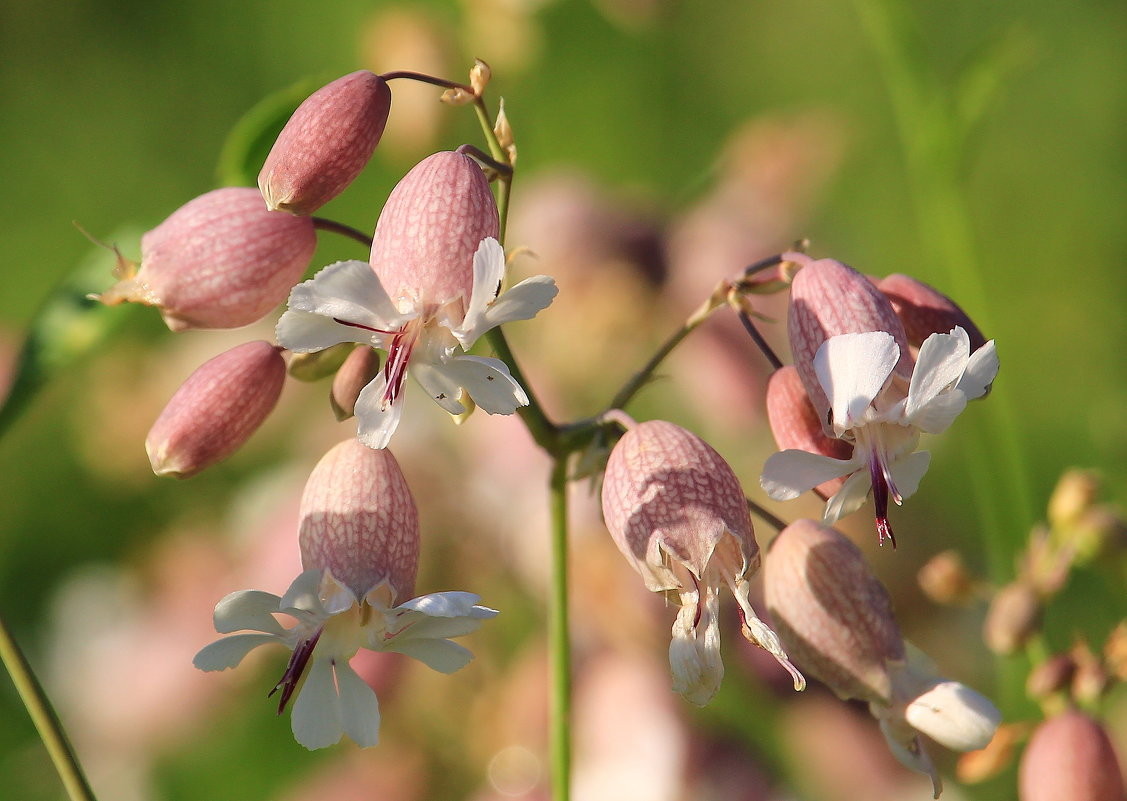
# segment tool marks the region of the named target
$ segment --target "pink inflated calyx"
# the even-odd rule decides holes
[[[145,445],[153,470],[157,475],[179,478],[188,478],[230,456],[255,432],[277,403],[286,376],[286,365],[277,348],[266,341],[255,341],[241,345],[215,357],[199,367],[175,393],[148,433]]]
[[[769,379],[766,394],[766,405],[771,431],[780,450],[797,449],[843,460],[851,458],[853,449],[847,441],[826,436],[796,368],[790,364],[776,370]],[[818,485],[817,489],[827,497],[839,490],[844,482],[844,478],[836,478]]]
[[[1104,726],[1083,712],[1070,709],[1042,722],[1035,731],[1022,757],[1019,772],[1019,801],[1124,801],[1127,795],[1120,765],[1111,740]]]
[[[947,333],[957,326],[967,332],[970,340],[970,348],[973,353],[986,343],[986,338],[962,308],[950,298],[924,282],[903,274],[891,274],[876,282],[876,286],[890,301],[903,326],[909,343],[917,348],[933,333]]]
[[[317,90],[298,107],[279,135],[259,174],[258,184],[267,208],[297,215],[309,215],[345,190],[368,163],[382,135],[390,110],[392,97],[388,84],[379,75],[363,70],[342,77]]]
[[[431,155],[415,166],[393,189],[379,217],[374,234],[370,262],[390,298],[402,309],[407,306],[416,309],[455,302],[468,303],[473,285],[473,256],[484,238],[498,236],[499,222],[496,203],[484,173],[473,159],[459,153],[446,151]]]
[[[231,187],[212,191],[185,204],[155,228],[142,236],[140,269],[126,269],[119,282],[98,298],[105,304],[135,302],[158,307],[171,330],[236,328],[255,322],[284,302],[292,286],[300,280],[316,248],[316,235],[311,220],[266,210],[256,189]]]
[[[830,403],[816,375],[814,363],[815,355],[823,343],[836,335],[881,331],[892,335],[900,349],[900,356],[893,373],[907,382],[911,378],[913,363],[904,329],[890,301],[865,276],[846,265],[831,259],[813,260],[803,254],[784,254],[789,260],[803,265],[792,281],[788,311],[788,334],[795,366],[826,433],[831,436],[832,421],[828,419]]]
[[[419,525],[417,508],[405,479],[394,457],[388,449],[369,449],[354,438],[335,445],[318,463],[307,482],[300,507],[299,543],[303,569],[329,570],[334,578],[349,589],[358,600],[382,586],[387,587],[388,597],[379,599],[390,606],[413,596],[419,553]]]

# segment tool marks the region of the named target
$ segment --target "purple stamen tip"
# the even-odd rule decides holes
[[[320,629],[311,636],[298,644],[294,650],[284,673],[272,690],[268,693],[268,697],[272,697],[281,688],[281,692],[277,714],[281,715],[294,692],[306,668],[321,633]]]
[[[876,517],[876,525],[878,533],[878,544],[883,546],[885,539],[891,542],[893,549],[896,549],[896,542],[891,525],[886,517]]]

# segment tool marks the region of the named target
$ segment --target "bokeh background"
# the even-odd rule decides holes
[[[914,574],[936,552],[956,548],[976,574],[1000,584],[1014,576],[1014,558],[1065,467],[1097,470],[1109,503],[1125,501],[1127,285],[1127,7],[1117,2],[835,2],[816,4],[650,0],[527,0],[142,3],[126,0],[34,4],[0,1],[0,162],[5,290],[0,295],[0,379],[11,370],[26,328],[54,286],[91,258],[110,261],[72,223],[136,256],[138,234],[220,181],[219,156],[232,126],[263,97],[308,79],[310,88],[354,69],[415,69],[462,80],[475,55],[493,65],[492,101],[503,95],[520,152],[508,244],[535,252],[516,269],[557,275],[562,294],[550,312],[511,331],[517,353],[551,413],[567,419],[592,414],[721,278],[806,236],[813,256],[833,256],[875,276],[905,271],[952,294],[997,342],[1003,368],[992,397],[970,410],[941,443],[919,494],[895,514],[901,549],[877,551],[866,514],[845,524],[891,590],[904,630],[952,675],[995,697],[1011,721],[1038,716],[1021,691],[1028,657],[991,658],[980,639],[985,603],[942,609],[922,595]],[[177,385],[202,361],[247,338],[271,338],[270,319],[248,331],[168,334],[153,311],[120,309],[113,336],[54,377],[0,443],[0,607],[51,690],[104,799],[544,799],[546,466],[516,422],[477,415],[457,431],[435,410],[416,403],[394,445],[422,508],[425,541],[419,590],[471,589],[504,614],[469,642],[479,659],[451,678],[393,660],[372,660],[367,675],[381,690],[384,741],[376,750],[303,751],[263,696],[283,664],[277,654],[221,676],[193,672],[189,657],[211,639],[210,607],[231,589],[282,591],[296,570],[295,514],[302,483],[318,456],[353,429],[333,422],[322,385],[291,385],[275,415],[239,455],[187,483],[155,479],[142,449],[145,432]],[[693,710],[669,692],[665,652],[673,611],[646,594],[603,530],[586,485],[576,485],[573,554],[577,664],[577,799],[909,799],[930,797],[926,780],[895,767],[867,714],[817,689],[792,700],[775,671],[726,629],[726,687],[709,708]],[[773,446],[762,413],[763,360],[732,320],[718,314],[679,351],[629,411],[672,419],[709,437],[760,501],[757,473]],[[390,127],[369,170],[323,213],[369,230],[392,183],[423,155],[480,139],[471,112],[439,105],[432,89],[396,84]],[[1084,635],[1097,647],[1124,611],[1124,560],[1114,553],[1076,572],[1045,618],[1047,647],[1062,650]],[[59,798],[55,777],[9,683],[0,685],[0,796],[31,801]],[[1015,798],[1013,768],[977,786],[950,785],[946,798]],[[1122,748],[1127,741],[1123,692],[1111,692],[1103,708]],[[323,241],[314,265],[364,255],[347,241]],[[770,507],[787,518],[816,514],[815,503]],[[765,324],[770,340],[786,355],[781,325]],[[778,299],[763,300],[763,314],[781,320]],[[775,532],[759,523],[761,545]]]

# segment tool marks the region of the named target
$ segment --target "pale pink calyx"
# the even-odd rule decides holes
[[[316,91],[298,107],[277,138],[259,174],[258,186],[268,209],[288,212],[295,215],[309,215],[346,189],[368,163],[381,137],[389,114],[392,97],[388,84],[379,75],[363,70],[339,78]]]
[[[264,341],[255,341],[241,345],[215,357],[198,368],[175,393],[149,431],[145,444],[154,474],[176,478],[188,478],[232,455],[258,428],[276,405],[284,383],[287,367],[276,347]]]
[[[802,265],[792,281],[788,313],[788,332],[794,363],[826,433],[830,434],[827,418],[830,402],[815,372],[814,359],[820,347],[830,338],[838,335],[876,331],[888,332],[900,348],[894,371],[906,381],[911,375],[912,360],[904,330],[890,302],[865,276],[843,263],[830,259],[814,260],[802,253],[783,254],[788,261]]]
[[[1032,736],[1021,759],[1018,784],[1020,801],[1055,801],[1062,798],[1071,801],[1125,801],[1127,794],[1121,767],[1106,726],[1080,710],[1068,709],[1042,722]]]
[[[965,311],[949,297],[924,282],[904,274],[891,274],[876,282],[877,288],[888,298],[903,326],[910,345],[918,348],[931,334],[948,332],[957,326],[966,331],[969,337],[972,350],[976,350],[986,343],[986,339]]]
[[[281,304],[306,269],[317,244],[312,221],[265,209],[256,189],[234,187],[215,190],[190,201],[141,238],[141,266],[135,273],[118,276],[122,279],[98,298],[108,306],[127,301],[157,306],[170,329],[177,331],[193,328],[235,328],[253,323]]]
[[[786,365],[776,370],[769,378],[766,393],[766,406],[769,424],[779,450],[797,449],[819,454],[834,459],[845,460],[851,457],[853,449],[849,442],[826,435],[816,411],[810,401],[797,370],[793,365]],[[817,489],[826,496],[834,495],[845,481],[841,478],[836,478],[818,485]]]
[[[652,591],[677,595],[681,608],[674,625],[669,654],[675,689],[691,702],[702,706],[716,693],[723,675],[719,636],[719,591],[723,585],[730,589],[739,604],[743,632],[746,638],[767,650],[791,673],[796,691],[805,687],[805,680],[790,663],[774,632],[759,619],[749,602],[749,578],[759,566],[759,556],[744,495],[735,474],[719,454],[700,438],[673,423],[649,420],[630,429],[615,446],[608,460],[602,491],[602,507],[606,525],[619,548]]]

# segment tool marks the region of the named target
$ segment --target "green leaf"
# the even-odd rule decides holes
[[[88,296],[102,292],[111,283],[117,256],[112,249],[99,245],[48,296],[32,320],[17,362],[8,394],[0,406],[0,435],[4,432],[26,408],[37,392],[54,376],[93,351],[120,327],[139,308],[133,303],[111,308]],[[121,229],[114,235],[121,240],[136,241],[142,232],[133,227]]]
[[[317,80],[306,78],[284,89],[267,96],[248,111],[233,127],[222,147],[217,168],[218,182],[224,186],[256,186],[260,169],[281,130],[299,105],[322,84]]]

